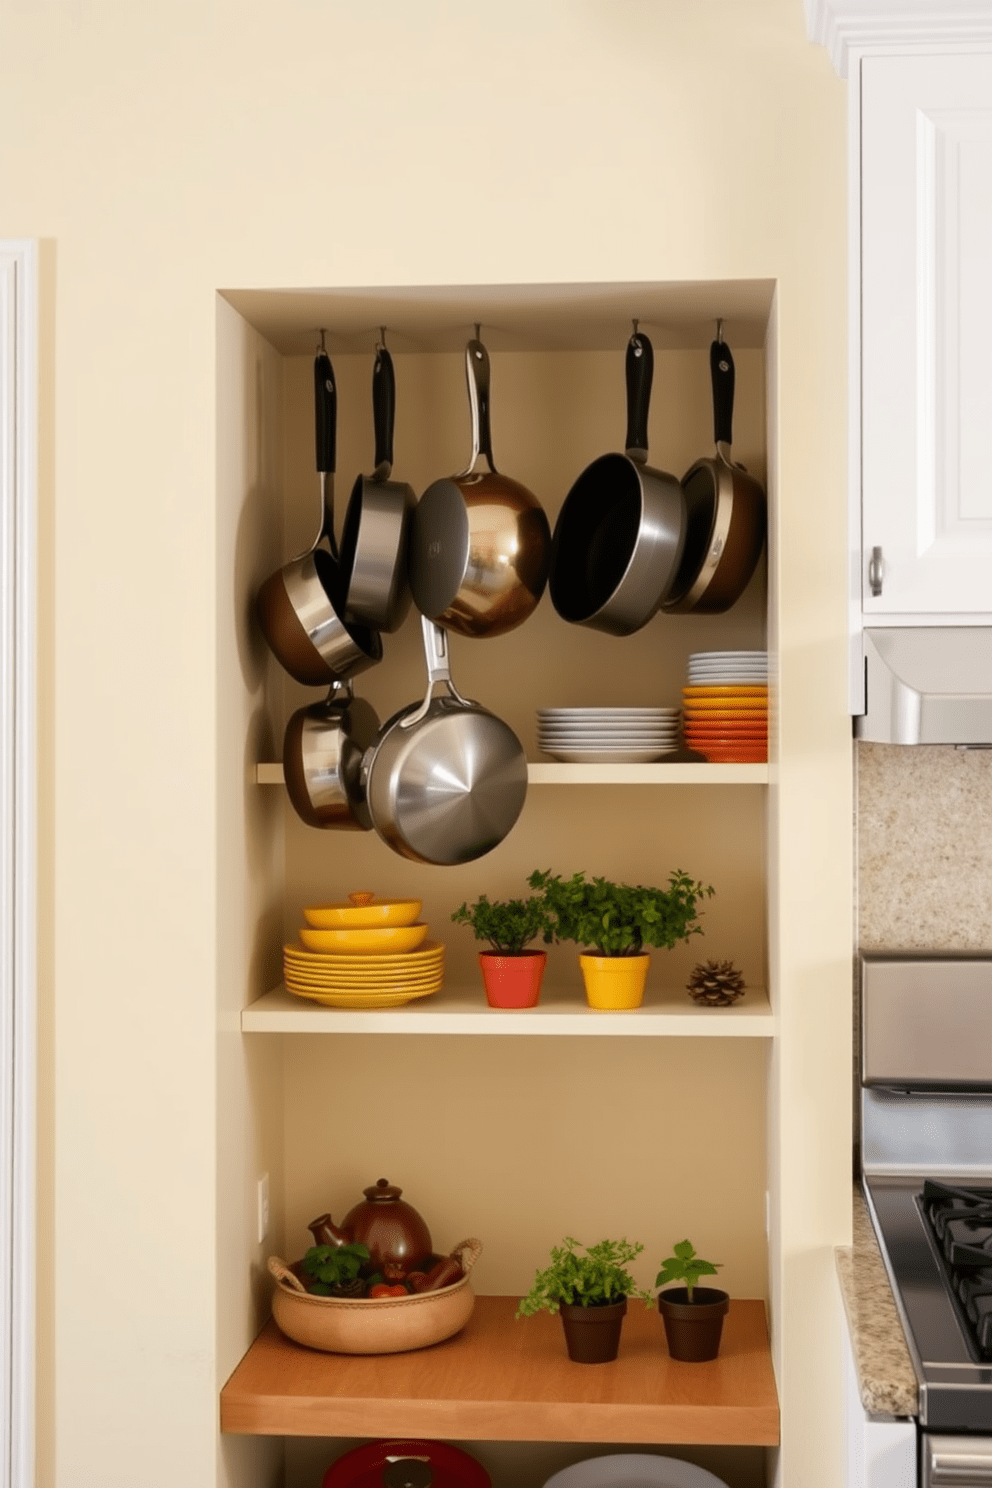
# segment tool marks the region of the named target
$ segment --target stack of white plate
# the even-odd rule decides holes
[[[591,708],[554,708],[537,710],[538,743],[541,750],[556,760],[575,763],[608,762],[632,763],[653,761],[678,750],[680,709],[673,707]]]
[[[714,651],[689,654],[686,680],[691,685],[703,686],[742,685],[767,683],[768,668],[767,661],[767,651]]]

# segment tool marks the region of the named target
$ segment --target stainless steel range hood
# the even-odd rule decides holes
[[[992,747],[992,627],[947,627],[875,627],[864,630],[866,712],[855,719],[855,736],[866,741],[912,745],[937,744]]]

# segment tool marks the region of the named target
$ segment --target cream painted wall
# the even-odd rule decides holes
[[[72,1234],[72,1267],[55,1266],[42,1415],[47,1483],[131,1483],[136,1463],[148,1485],[214,1482],[219,1358],[215,1336],[214,1215],[217,1186],[217,979],[225,945],[223,802],[217,771],[227,684],[218,677],[217,360],[217,288],[769,277],[778,279],[779,421],[770,460],[780,500],[773,577],[783,610],[776,858],[783,914],[775,949],[785,1029],[773,1090],[790,1132],[779,1153],[786,1220],[772,1278],[780,1312],[784,1462],[790,1485],[835,1482],[840,1470],[830,1319],[812,1347],[791,1297],[802,1280],[820,1326],[835,1244],[847,1238],[850,736],[844,714],[845,95],[824,54],[806,43],[800,0],[546,0],[507,0],[497,12],[448,0],[375,6],[223,0],[158,9],[112,0],[21,0],[7,9],[0,73],[2,233],[43,238],[43,293],[50,324],[43,529],[54,660],[43,676],[52,723],[44,806],[54,822],[50,870],[55,899],[43,933],[53,1099],[44,1127],[57,1239]],[[127,1248],[127,1281],[107,1262]]]

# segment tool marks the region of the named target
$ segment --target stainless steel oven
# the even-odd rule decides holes
[[[894,954],[865,954],[861,959],[861,1132],[863,1187],[918,1381],[919,1482],[923,1487],[992,1488],[992,955]]]

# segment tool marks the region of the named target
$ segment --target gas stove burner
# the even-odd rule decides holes
[[[926,1179],[920,1196],[921,1208],[931,1227],[947,1264],[952,1292],[962,1305],[967,1330],[982,1359],[992,1359],[992,1188],[967,1188]]]

